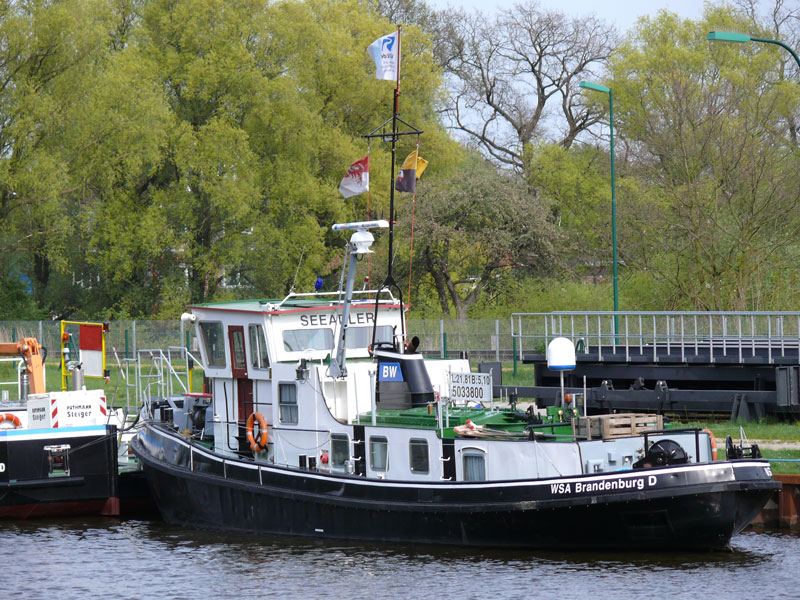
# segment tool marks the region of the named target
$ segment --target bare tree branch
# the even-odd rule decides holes
[[[561,12],[541,9],[537,2],[531,1],[506,10],[493,19],[479,12],[451,11],[445,14],[450,39],[439,46],[442,52],[437,55],[448,76],[451,96],[445,113],[456,128],[475,140],[483,150],[499,163],[524,171],[524,148],[538,139],[551,139],[569,148],[578,134],[599,121],[604,112],[584,102],[578,88],[579,80],[595,78],[617,44],[616,29],[593,16],[572,19]]]

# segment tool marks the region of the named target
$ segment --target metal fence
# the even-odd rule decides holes
[[[136,349],[151,348],[165,349],[169,346],[187,345],[187,340],[183,324],[178,320],[128,320],[109,322],[109,331],[105,339],[107,354],[110,360],[115,350],[121,358],[134,358]],[[13,342],[24,337],[36,337],[52,356],[60,347],[61,321],[0,321],[0,340]],[[68,330],[77,332],[77,326],[67,325]]]
[[[514,313],[510,319],[409,319],[407,335],[420,337],[420,349],[425,355],[452,358],[466,354],[474,362],[485,360],[509,362],[527,353],[544,353],[547,345],[554,337],[565,336],[576,342],[582,339],[585,347],[597,347],[602,351],[641,354],[653,349],[666,347],[679,353],[706,347],[719,354],[746,357],[762,350],[780,355],[789,348],[795,355],[800,344],[800,312],[589,312]],[[131,320],[110,322],[106,342],[109,361],[114,360],[114,350],[120,358],[134,358],[138,349],[164,349],[177,346],[189,347],[192,352],[198,350],[193,329],[176,320]],[[23,337],[36,337],[51,353],[59,349],[60,321],[0,321],[0,341],[14,341]]]
[[[427,355],[453,358],[465,353],[474,361],[486,360],[509,361],[513,359],[513,344],[509,319],[472,319],[465,321],[450,319],[410,319],[408,326],[409,337],[416,336],[420,338],[420,350]],[[114,350],[120,358],[134,358],[138,349],[166,349],[171,346],[187,346],[193,351],[197,350],[193,327],[184,328],[184,324],[179,319],[171,320],[131,320],[111,321],[106,339],[108,362],[114,361]],[[23,337],[36,337],[44,347],[48,348],[51,356],[60,349],[60,321],[0,321],[0,341],[15,341]]]
[[[633,355],[656,357],[658,351],[683,357],[703,353],[713,357],[730,357],[739,361],[756,356],[765,356],[769,362],[778,357],[797,357],[800,344],[800,312],[629,312],[593,311],[588,312],[514,313],[511,318],[512,337],[516,342],[520,357],[525,352],[543,354],[547,345],[553,338],[562,336],[598,353],[601,361],[604,353],[625,355],[626,359]]]

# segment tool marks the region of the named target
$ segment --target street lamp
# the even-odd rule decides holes
[[[610,126],[611,180],[611,194],[612,228],[613,276],[613,289],[614,313],[618,312],[619,308],[618,289],[618,278],[616,224],[615,185],[614,139],[613,102],[613,93],[611,89],[602,85],[585,81],[581,81],[579,87],[588,89],[608,94],[609,102]],[[618,318],[615,313],[614,318],[615,334],[618,334]]]
[[[722,41],[740,43],[753,42],[757,42],[777,45],[787,50],[792,56],[800,68],[800,58],[793,49],[781,41],[756,37],[745,34],[730,32],[723,32],[713,31],[708,33],[707,40],[714,41]]]

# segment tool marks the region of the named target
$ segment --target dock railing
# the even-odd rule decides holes
[[[623,359],[629,362],[633,356],[656,361],[665,355],[686,360],[702,356],[713,362],[722,360],[744,362],[751,358],[758,358],[769,363],[800,364],[800,312],[625,312],[603,311],[576,312],[558,311],[547,313],[514,313],[511,317],[511,334],[514,344],[514,361],[526,353],[545,354],[547,346],[555,337],[565,337],[575,342],[578,353],[596,353],[596,360]]]

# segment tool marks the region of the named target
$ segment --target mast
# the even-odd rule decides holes
[[[379,303],[380,293],[385,290],[396,290],[400,303],[400,308],[402,312],[403,302],[402,291],[394,279],[392,270],[394,257],[393,246],[395,215],[394,203],[395,193],[395,169],[397,140],[403,135],[420,135],[424,132],[417,129],[399,117],[401,37],[402,26],[398,24],[397,33],[398,45],[396,75],[396,84],[393,94],[393,102],[392,117],[365,136],[367,139],[378,138],[391,143],[390,195],[389,220],[389,241],[387,275],[382,285],[377,291],[375,305],[375,319],[373,323],[373,335],[372,346],[375,347],[375,337],[377,329],[377,314]],[[401,338],[405,338],[405,319],[401,318]],[[408,128],[407,130],[399,131],[399,123]],[[391,123],[390,133],[385,130]]]
[[[370,247],[375,239],[368,230],[374,228],[384,228],[390,225],[384,220],[336,224],[331,228],[335,231],[355,230],[347,246],[347,252],[349,259],[345,297],[343,304],[336,351],[330,362],[329,371],[330,376],[336,378],[343,378],[347,376],[347,372],[345,364],[346,358],[346,335],[349,322],[349,316],[358,257],[371,253]]]

